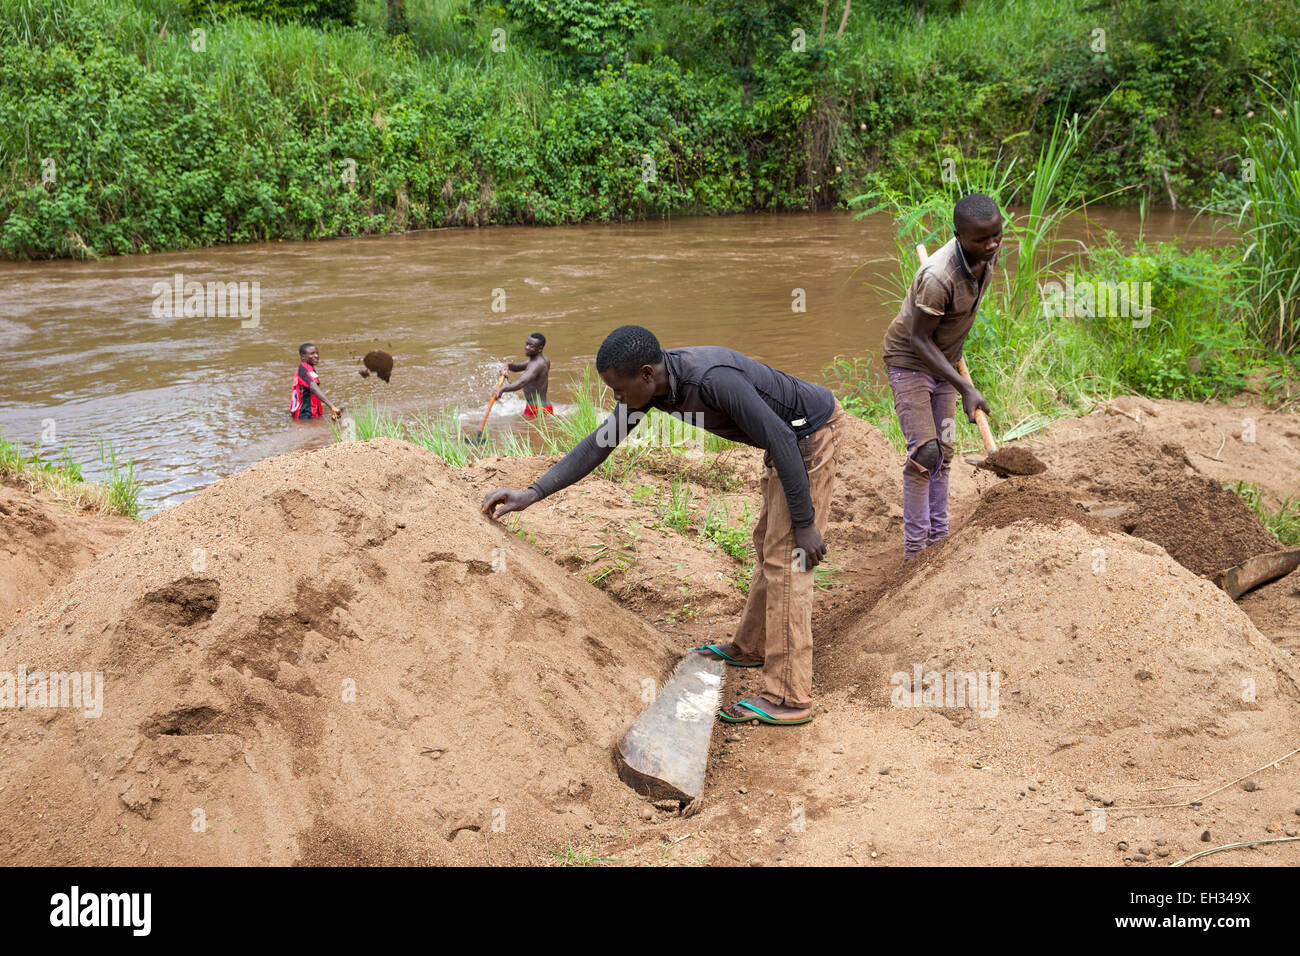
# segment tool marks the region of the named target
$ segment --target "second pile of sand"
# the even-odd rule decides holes
[[[377,440],[272,458],[153,518],[92,568],[14,624],[0,640],[4,670],[104,672],[104,711],[98,719],[64,707],[0,712],[0,814],[6,858],[17,863],[279,864],[318,863],[546,862],[580,840],[594,819],[609,823],[643,805],[612,773],[609,749],[677,658],[666,639],[594,588],[575,579],[474,507],[474,490],[430,454],[403,442]]]

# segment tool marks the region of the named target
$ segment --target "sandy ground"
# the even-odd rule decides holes
[[[42,598],[52,589],[64,583],[135,528],[135,523],[128,519],[72,510],[16,484],[0,483],[0,630],[24,609]]]
[[[691,644],[727,639],[743,605],[742,564],[705,538],[659,525],[668,465],[619,484],[592,477],[496,527],[472,511],[491,486],[529,484],[549,460],[491,459],[454,473],[408,446],[358,445],[274,458],[159,516],[69,585],[61,587],[0,635],[0,660],[47,666],[38,650],[115,674],[124,711],[91,722],[57,711],[0,714],[0,839],[9,860],[63,862],[616,862],[628,864],[1164,864],[1217,844],[1286,836],[1300,827],[1300,754],[1268,766],[1300,745],[1299,573],[1233,601],[1199,576],[1205,562],[1270,540],[1213,490],[1236,477],[1256,482],[1275,503],[1300,489],[1300,414],[1126,399],[1090,416],[1059,422],[1024,443],[1049,466],[1043,477],[1005,482],[957,461],[952,480],[953,537],[910,567],[901,566],[901,458],[875,429],[855,421],[845,440],[828,538],[833,569],[814,609],[818,717],[805,728],[716,726],[704,807],[694,816],[648,805],[614,778],[607,749],[643,705],[640,694]],[[756,506],[757,453],[744,451],[688,469],[695,515],[725,501],[733,520]],[[996,710],[933,696],[934,676],[968,673],[999,678]],[[1218,854],[1197,865],[1295,862],[1296,843]],[[359,708],[331,690],[350,674],[367,674]],[[729,672],[727,700],[756,690],[753,671]],[[216,839],[190,838],[193,810],[207,806]],[[201,574],[187,567],[195,545],[225,557]]]

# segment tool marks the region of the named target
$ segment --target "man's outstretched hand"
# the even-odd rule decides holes
[[[482,503],[481,510],[491,518],[499,518],[507,514],[523,510],[535,503],[538,499],[536,493],[530,489],[518,490],[507,488],[498,488],[485,496]]]
[[[821,534],[813,524],[803,527],[795,528],[795,545],[794,560],[803,562],[797,568],[803,571],[810,571],[822,561],[827,551],[827,547]]]

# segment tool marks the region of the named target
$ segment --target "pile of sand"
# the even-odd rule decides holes
[[[0,483],[0,630],[21,611],[42,599],[55,587],[68,581],[100,553],[110,548],[137,526],[128,519],[80,511],[52,502],[18,485]]]
[[[1250,557],[1281,548],[1280,542],[1262,525],[1240,497],[1224,489],[1219,481],[1205,476],[1191,463],[1181,445],[1154,442],[1138,428],[1119,427],[1103,438],[1066,439],[1037,451],[1049,469],[1044,477],[1069,487],[1082,498],[1094,499],[1094,508],[1116,512],[1116,520],[1123,531],[1162,545],[1175,560],[1201,575],[1236,565]]]
[[[900,693],[920,693],[922,702],[978,736],[982,752],[1026,766],[1066,748],[1082,747],[1110,766],[1171,738],[1215,739],[1246,733],[1283,738],[1300,717],[1296,669],[1221,590],[1171,559],[1162,549],[1141,540],[1058,517],[1044,521],[1033,518],[1005,524],[971,522],[930,555],[904,584],[882,599],[846,639],[859,647],[856,672],[848,677],[858,699],[883,707],[900,705]],[[998,680],[994,705],[947,695],[948,687],[970,690],[955,674],[977,673],[989,692]]]
[[[881,431],[870,423],[849,415],[841,429],[836,453],[837,471],[831,506],[829,538],[838,544],[877,541],[896,531],[901,551],[902,500],[902,471],[904,456],[896,451]]]
[[[403,442],[376,439],[272,458],[151,519],[141,531],[18,621],[0,639],[0,671],[103,671],[103,716],[89,719],[80,709],[31,707],[0,712],[0,824],[6,860],[19,863],[281,864],[320,863],[544,862],[569,844],[580,845],[590,824],[620,825],[643,805],[611,772],[610,747],[641,708],[648,681],[662,682],[677,657],[660,634],[478,512],[470,487],[430,454]]]

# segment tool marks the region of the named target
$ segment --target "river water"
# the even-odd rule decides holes
[[[369,399],[407,417],[455,406],[475,429],[502,360],[520,361],[526,336],[544,332],[552,364],[551,397],[561,411],[575,379],[611,328],[630,322],[652,328],[666,347],[699,344],[729,345],[791,373],[817,380],[835,356],[878,355],[884,329],[897,311],[898,299],[877,289],[895,270],[892,221],[884,213],[856,221],[848,212],[817,214],[761,215],[547,228],[452,229],[372,239],[234,246],[86,262],[0,263],[0,429],[27,452],[59,453],[65,445],[91,476],[100,475],[98,441],[111,439],[120,457],[135,459],[148,513],[178,502],[206,485],[268,456],[330,441],[330,428],[322,422],[293,424],[287,414],[299,343],[318,343],[322,387],[331,400],[348,408]],[[1165,212],[1145,219],[1125,210],[1091,210],[1090,223],[1074,222],[1069,232],[1087,242],[1108,227],[1127,239],[1216,241],[1213,223]],[[189,315],[166,299],[179,274],[181,283],[247,283],[245,315]],[[397,361],[390,384],[358,375],[362,356],[373,347],[390,351]],[[496,405],[489,428],[518,427],[523,401],[514,393]],[[792,311],[796,289],[803,289],[806,312]]]

